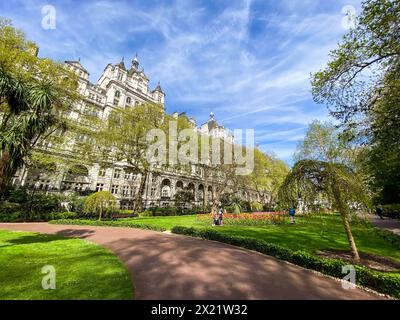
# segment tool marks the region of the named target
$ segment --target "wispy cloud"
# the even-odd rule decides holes
[[[321,0],[294,0],[272,1],[257,0],[209,1],[194,0],[114,1],[109,0],[95,1],[54,0],[50,2],[57,10],[57,30],[45,30],[41,28],[41,8],[45,3],[41,0],[8,0],[0,3],[1,15],[13,19],[15,25],[25,30],[30,38],[39,43],[41,55],[60,60],[75,59],[79,57],[89,71],[93,82],[97,80],[107,63],[116,63],[124,56],[127,62],[138,52],[141,63],[154,86],[159,79],[167,95],[167,111],[185,111],[202,122],[207,120],[211,110],[229,128],[255,128],[257,143],[266,150],[272,151],[289,162],[298,140],[302,138],[308,123],[314,119],[328,119],[328,113],[325,107],[314,104],[310,91],[310,73],[322,68],[327,61],[329,51],[334,48],[345,31],[342,27],[342,7],[349,4],[359,8],[360,0],[325,1]]]

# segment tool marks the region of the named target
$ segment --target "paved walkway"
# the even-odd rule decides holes
[[[400,220],[395,219],[391,219],[386,217],[383,219],[378,218],[380,217],[374,216],[372,219],[374,225],[380,228],[386,229],[389,230],[398,235],[400,235]]]
[[[106,247],[115,252],[128,268],[135,287],[137,299],[175,299],[179,300],[190,299],[285,299],[376,299],[381,297],[360,289],[348,290],[343,289],[340,282],[285,262],[253,252],[220,243],[171,234],[135,229],[106,227],[50,225],[46,223],[32,223],[28,224],[0,224],[0,229],[29,231],[84,238]]]

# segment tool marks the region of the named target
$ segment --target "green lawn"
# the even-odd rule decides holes
[[[103,222],[108,225],[123,226],[151,226],[158,230],[163,229],[169,230],[175,226],[179,226],[201,228],[211,228],[225,234],[257,238],[295,250],[304,250],[313,253],[319,250],[348,250],[348,243],[339,215],[324,215],[311,218],[297,218],[297,225],[292,225],[288,224],[261,226],[233,226],[211,227],[211,219],[208,225],[198,220],[197,216],[146,217]],[[365,224],[352,224],[352,228],[356,243],[360,252],[379,255],[391,258],[400,262],[400,251],[398,247],[379,236],[373,227]]]
[[[33,233],[5,231],[0,230],[0,299],[59,299],[133,299],[133,290],[127,270],[117,257],[107,250],[99,246],[84,240],[67,238],[54,235],[45,235]],[[41,273],[42,267],[46,265],[54,266],[56,273],[56,290],[43,290],[42,285],[42,278],[46,275]]]
[[[348,250],[348,243],[341,220],[339,215],[332,215],[314,216],[311,218],[305,218],[297,217],[297,225],[284,224],[278,225],[256,226],[227,226],[219,227],[211,226],[212,222],[210,218],[209,224],[199,221],[198,216],[145,217],[124,219],[113,221],[104,221],[100,222],[94,221],[60,221],[61,223],[82,224],[92,224],[99,225],[153,228],[156,230],[169,230],[175,226],[179,226],[199,228],[210,228],[219,232],[230,235],[257,238],[295,250],[303,250],[313,253],[319,250]],[[353,223],[352,226],[353,234],[360,252],[384,256],[400,262],[400,251],[398,247],[385,239],[377,233],[375,228],[368,224]]]

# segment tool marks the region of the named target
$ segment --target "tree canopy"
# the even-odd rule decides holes
[[[345,130],[354,130],[356,141],[363,145],[362,162],[365,173],[370,175],[370,186],[377,195],[376,202],[387,203],[400,203],[400,146],[398,140],[399,133],[400,111],[399,105],[400,95],[399,85],[400,61],[400,2],[395,0],[365,0],[362,4],[362,12],[357,18],[355,27],[348,32],[340,43],[338,49],[331,51],[331,58],[325,69],[314,74],[312,81],[312,92],[316,102],[326,104],[334,117],[339,120]]]
[[[37,144],[42,140],[48,138],[57,131],[62,132],[68,128],[67,111],[78,100],[77,87],[77,77],[62,65],[49,59],[37,57],[37,46],[32,42],[26,39],[24,33],[12,27],[11,22],[0,18],[0,195],[12,177],[21,166],[25,163]]]

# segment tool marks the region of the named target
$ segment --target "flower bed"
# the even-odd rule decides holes
[[[252,226],[263,225],[280,224],[285,223],[288,221],[286,212],[254,212],[256,213],[233,214],[223,214],[223,221],[224,225],[239,225]],[[212,223],[213,219],[213,214],[209,214],[207,215],[198,215],[198,220],[206,224]]]

